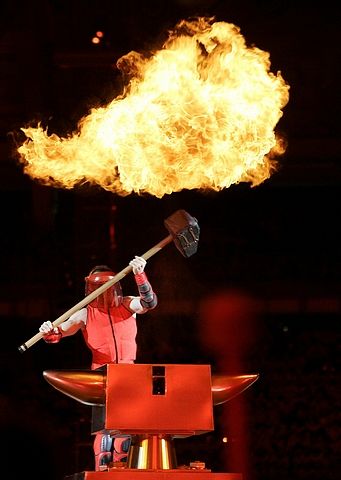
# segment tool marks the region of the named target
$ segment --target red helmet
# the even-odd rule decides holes
[[[93,301],[88,304],[100,310],[107,312],[109,308],[121,305],[122,299],[122,289],[120,283],[121,282],[117,282],[102,293],[93,300]],[[108,266],[104,265],[100,265],[93,268],[85,279],[86,285],[85,294],[88,295],[113,278],[114,278],[115,274]]]

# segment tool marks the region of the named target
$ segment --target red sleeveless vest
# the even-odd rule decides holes
[[[111,308],[109,315],[89,305],[87,307],[87,315],[86,328],[82,330],[85,341],[92,353],[92,362],[91,369],[95,369],[107,363],[133,363],[136,358],[136,337],[137,331],[135,315],[122,304],[120,306]],[[117,348],[118,360],[116,358],[116,352],[115,343]]]

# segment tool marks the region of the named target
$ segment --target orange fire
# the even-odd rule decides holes
[[[123,196],[133,193],[150,194],[159,198],[184,189],[221,190],[239,182],[248,182],[255,186],[267,179],[276,168],[278,156],[284,153],[284,142],[275,132],[275,128],[289,99],[289,87],[279,72],[273,74],[270,70],[270,54],[253,46],[248,48],[238,26],[223,22],[215,22],[213,17],[179,21],[162,48],[146,57],[132,51],[118,60],[117,67],[131,78],[124,91],[105,107],[95,108],[79,121],[75,132],[65,138],[49,133],[39,124],[35,127],[21,128],[27,138],[18,149],[20,162],[24,165],[24,172],[42,184],[69,189],[86,182]]]

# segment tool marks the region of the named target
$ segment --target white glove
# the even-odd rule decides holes
[[[52,321],[46,321],[40,326],[39,331],[40,332],[46,335],[46,334],[57,333],[54,328],[51,322]]]
[[[146,260],[145,259],[141,257],[135,256],[134,259],[129,262],[129,265],[132,267],[134,275],[135,274],[139,274],[143,272],[146,264]]]

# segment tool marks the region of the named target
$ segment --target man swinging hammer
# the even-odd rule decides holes
[[[158,302],[156,294],[155,294],[144,270],[147,261],[141,257],[136,256],[129,263],[132,269],[139,294],[139,296],[123,296],[120,282],[118,282],[97,297],[84,308],[76,312],[58,327],[54,327],[50,321],[44,322],[39,329],[46,343],[57,343],[64,337],[70,336],[81,330],[86,344],[92,352],[91,370],[96,369],[108,363],[135,363],[137,350],[136,339],[137,330],[136,321],[136,314],[143,314],[155,308]],[[98,471],[106,468],[111,462],[126,461],[130,443],[130,437],[124,436],[113,438],[110,434],[100,433],[94,437],[95,470]],[[89,294],[114,277],[114,273],[107,265],[100,265],[93,268],[85,279],[85,294]]]

